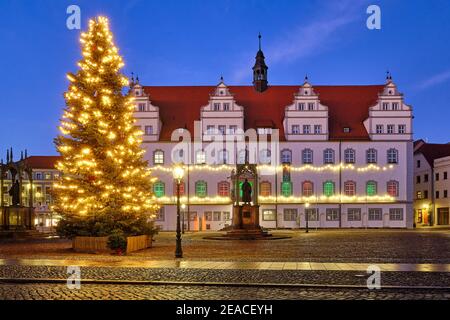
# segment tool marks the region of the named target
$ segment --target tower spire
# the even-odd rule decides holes
[[[258,36],[259,42],[259,51],[261,51],[261,34],[260,32]]]
[[[261,35],[259,32],[258,37],[259,45],[258,49],[259,49],[256,55],[255,59],[255,63],[252,69],[253,69],[253,85],[256,91],[261,92],[265,91],[268,87],[267,74],[268,67],[265,63],[265,58],[263,53],[261,49]]]

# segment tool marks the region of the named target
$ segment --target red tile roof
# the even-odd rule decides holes
[[[362,122],[368,118],[369,108],[377,103],[378,95],[383,89],[385,85],[365,85],[363,86],[314,86],[314,90],[319,96],[320,102],[329,107],[329,120],[330,140],[368,140],[369,136]],[[200,120],[200,108],[208,104],[210,95],[214,90],[216,86],[145,86],[144,91],[149,94],[152,104],[159,107],[162,129],[160,140],[170,141],[171,133],[178,128],[187,128],[193,136],[194,120]],[[285,107],[292,104],[294,99],[294,94],[298,92],[299,86],[274,86],[261,93],[254,90],[253,86],[229,86],[229,90],[234,96],[237,104],[244,107],[244,121],[245,129],[254,128],[262,124],[273,123],[274,127],[280,129],[280,139],[284,140],[283,120]],[[350,127],[350,133],[343,133],[343,127]]]
[[[26,162],[31,168],[36,169],[55,169],[56,162],[62,158],[59,156],[31,156],[25,159]]]
[[[445,144],[441,144],[423,143],[415,152],[415,154],[420,153],[422,153],[430,165],[433,166],[434,162],[434,160],[440,158],[450,156],[450,143]]]

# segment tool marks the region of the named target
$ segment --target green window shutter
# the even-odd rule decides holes
[[[205,181],[199,181],[195,183],[196,195],[198,197],[206,197],[207,193],[207,185]]]
[[[377,191],[376,184],[374,181],[368,181],[366,187],[366,193],[368,196],[372,196],[376,195]]]
[[[157,198],[161,197],[165,195],[165,187],[163,182],[156,182],[153,189],[154,193]]]
[[[292,182],[284,181],[286,182],[282,182],[281,187],[281,192],[284,197],[288,197],[292,195]]]
[[[330,181],[326,181],[323,186],[323,189],[324,195],[329,197],[330,196],[334,195],[334,183]]]

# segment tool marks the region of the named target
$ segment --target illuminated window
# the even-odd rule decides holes
[[[186,195],[185,194],[185,182],[183,181],[181,181],[180,188],[180,196]],[[173,189],[175,197],[177,193],[177,184],[178,183],[174,182],[174,187]]]
[[[200,150],[196,152],[196,163],[199,164],[205,164],[206,162],[206,153],[202,150]]]
[[[325,196],[329,197],[334,195],[334,191],[335,187],[334,182],[330,181],[325,181],[323,185],[323,192]]]
[[[326,211],[326,220],[329,221],[338,221],[339,219],[339,209],[337,208],[327,208]]]
[[[267,210],[263,210],[263,221],[276,221],[276,211],[273,209],[265,209]]]
[[[292,161],[292,151],[288,149],[285,149],[281,151],[281,162],[284,163],[290,164]]]
[[[260,183],[260,195],[263,196],[268,197],[266,196],[271,196],[272,192],[271,191],[271,183],[267,181],[264,181]]]
[[[227,164],[228,162],[228,151],[224,149],[222,150],[220,150],[218,154],[218,159],[219,157],[218,162],[221,164]]]
[[[228,197],[230,194],[230,186],[229,182],[225,181],[222,181],[218,183],[218,195],[224,197]]]
[[[366,184],[366,192],[367,196],[375,196],[377,193],[377,183],[374,181],[368,181]]]
[[[376,149],[371,148],[366,151],[366,160],[368,164],[378,163],[377,162],[377,153]]]
[[[334,162],[334,151],[331,149],[325,149],[324,152],[323,161],[324,159],[324,164],[333,164]]]
[[[349,149],[345,149],[344,154],[344,159],[345,163],[355,163],[355,150],[353,149],[347,148]]]
[[[396,149],[392,148],[387,151],[387,162],[391,164],[395,164],[398,163],[398,151]]]
[[[201,180],[195,183],[195,188],[196,196],[199,197],[206,197],[207,195],[207,184],[205,181]]]
[[[344,194],[347,196],[354,196],[356,193],[356,183],[353,181],[346,181],[344,184]]]
[[[302,160],[303,164],[312,164],[313,162],[313,151],[310,149],[304,149],[302,152]]]
[[[154,194],[157,198],[161,197],[165,195],[165,184],[163,182],[159,181],[157,181],[153,186],[153,190]]]
[[[292,182],[291,182],[286,181],[281,183],[281,192],[282,196],[287,197],[291,196],[292,194]]]
[[[313,183],[310,181],[304,181],[302,184],[302,195],[305,197],[309,197],[313,195]]]
[[[399,183],[396,181],[392,180],[387,182],[387,192],[390,196],[395,197],[399,196],[398,195]]]
[[[291,181],[290,168],[290,166],[288,165],[284,165],[283,167],[282,176],[282,180],[283,182],[287,182]]]
[[[164,152],[161,150],[156,150],[153,155],[153,161],[155,165],[160,164],[164,164]]]
[[[389,210],[389,219],[392,221],[399,221],[403,220],[403,208],[392,208],[390,209]]]
[[[261,164],[270,164],[271,160],[271,151],[267,149],[263,149],[265,150],[261,150],[259,155],[260,159],[259,159]]]

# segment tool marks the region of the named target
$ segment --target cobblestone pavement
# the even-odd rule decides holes
[[[0,288],[0,299],[15,300],[48,300],[52,299],[65,300],[69,299],[98,300],[142,299],[153,300],[207,300],[211,299],[218,300],[257,300],[296,299],[300,300],[319,299],[334,299],[339,300],[362,299],[402,300],[411,299],[427,300],[432,299],[450,299],[450,293],[439,290],[430,290],[426,291],[420,290],[391,290],[383,289],[379,290],[357,289],[335,289],[313,288],[275,288],[216,286],[195,286],[161,285],[152,286],[142,285],[101,285],[85,284],[79,289],[68,289],[66,285],[36,284],[2,284]]]
[[[350,230],[312,230],[307,234],[302,231],[273,231],[274,234],[284,234],[293,238],[282,240],[254,241],[226,241],[204,240],[204,236],[218,234],[213,232],[206,232],[186,233],[183,237],[184,260],[235,261],[301,261],[322,262],[417,263],[450,263],[450,230],[443,229],[389,230],[384,229],[374,230]],[[58,239],[54,240],[26,241],[0,241],[0,258],[39,258],[58,259],[62,258],[79,259],[101,259],[105,261],[119,261],[124,258],[105,254],[99,255],[75,253],[71,248],[71,242],[67,240]],[[161,232],[155,239],[153,248],[127,255],[126,259],[145,260],[165,260],[173,258],[175,247],[175,236],[173,232]]]

